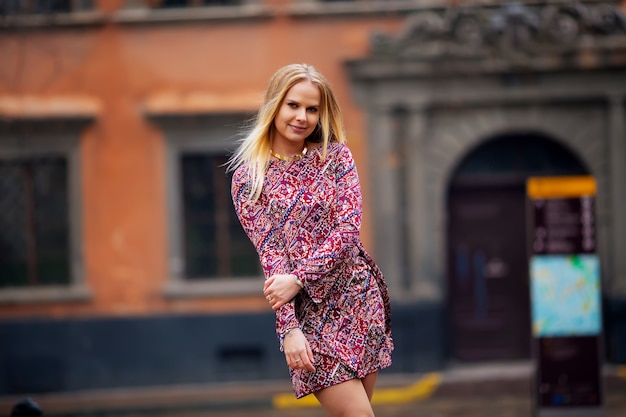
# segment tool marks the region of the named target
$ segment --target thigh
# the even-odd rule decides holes
[[[315,393],[315,395],[322,406],[331,417],[375,417],[366,391],[362,381],[359,379],[352,379],[347,381],[321,390]]]
[[[378,372],[374,372],[367,375],[361,380],[369,400],[371,402],[374,391],[376,380],[377,380]]]

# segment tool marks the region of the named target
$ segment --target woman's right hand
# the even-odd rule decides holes
[[[299,328],[294,328],[287,334],[285,336],[283,340],[283,348],[288,366],[293,369],[304,369],[310,371],[315,371],[313,354],[308,341],[302,332]]]

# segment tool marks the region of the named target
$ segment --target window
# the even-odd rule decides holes
[[[79,11],[92,10],[94,7],[94,0],[0,0],[0,15],[15,14],[41,14],[70,13]]]
[[[185,278],[191,280],[222,277],[248,277],[259,273],[257,255],[236,216],[230,196],[230,188],[231,176],[226,175],[224,165],[227,161],[227,156],[196,152],[180,154],[182,190]]]
[[[411,0],[292,0],[287,6],[288,14],[292,17],[311,19],[322,17],[339,16],[359,16],[372,15],[385,16],[396,13],[402,14],[409,13],[413,13],[424,9],[424,5],[419,2]]]
[[[233,146],[237,128],[244,119],[244,115],[210,115],[206,116],[160,116],[155,119],[165,133],[167,150],[167,195],[169,234],[169,257],[170,277],[165,293],[170,296],[198,296],[251,293],[258,294],[262,273],[257,253],[242,228],[235,214],[230,194],[231,180],[224,165]]]
[[[68,200],[68,169],[67,158],[61,155],[43,155],[0,159],[0,287],[32,287],[42,285],[68,285],[70,281],[70,262]]]
[[[78,121],[57,122],[47,121],[14,121],[9,124],[0,124],[0,301],[23,302],[42,300],[58,300],[85,299],[88,295],[83,280],[80,231],[81,213],[79,206],[79,170],[78,149],[80,133],[85,124]]]
[[[151,0],[150,3],[153,8],[170,8],[191,7],[214,6],[237,5],[242,4],[242,0]]]
[[[262,0],[123,0],[121,8],[112,15],[113,21],[128,24],[158,22],[211,21],[217,22],[230,21],[239,21],[253,19],[267,19],[275,16],[271,6],[265,5]]]

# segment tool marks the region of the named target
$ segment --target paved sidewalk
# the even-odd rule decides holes
[[[312,395],[302,400],[294,401],[288,381],[254,381],[245,383],[226,383],[222,384],[91,391],[72,393],[37,395],[31,397],[43,408],[45,417],[145,417],[157,415],[161,417],[240,417],[253,415],[257,417],[281,417],[294,416],[311,417],[325,415]],[[380,376],[374,400],[375,415],[383,417],[418,416],[441,417],[528,417],[532,415],[532,370],[530,362],[518,363],[498,363],[487,365],[455,366],[440,373],[406,375],[384,374]],[[606,366],[604,371],[605,391],[605,417],[626,417],[626,367]],[[11,407],[22,397],[0,397],[0,417],[9,415]]]

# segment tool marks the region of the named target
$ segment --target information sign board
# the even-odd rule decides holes
[[[599,259],[596,252],[595,199],[596,185],[593,177],[538,177],[529,179],[527,185],[532,233],[530,237],[531,253],[529,265],[533,344],[536,363],[535,382],[535,414],[540,417],[563,416],[602,416],[601,357],[601,341],[602,327]]]

